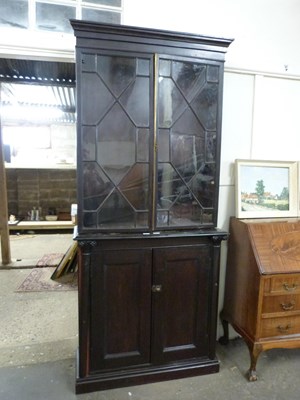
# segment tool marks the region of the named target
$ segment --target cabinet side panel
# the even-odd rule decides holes
[[[151,250],[128,250],[124,251],[116,250],[94,253],[92,257],[91,296],[91,313],[94,317],[91,321],[90,344],[90,353],[91,371],[96,371],[105,368],[113,368],[128,365],[145,363],[149,362],[150,342],[150,322],[151,270]]]
[[[237,328],[241,329],[253,338],[256,334],[260,279],[259,273],[249,235],[247,224],[235,218],[231,218],[230,223],[230,234],[228,244],[228,250],[226,276],[225,293],[223,314],[225,318]]]

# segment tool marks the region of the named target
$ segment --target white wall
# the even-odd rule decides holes
[[[190,32],[200,34],[234,38],[234,42],[230,47],[227,58],[227,67],[231,67],[266,71],[270,72],[285,73],[285,65],[288,65],[289,74],[300,74],[300,53],[297,49],[300,38],[299,18],[300,14],[300,0],[185,0],[181,1],[167,0],[153,0],[149,1],[133,0],[124,0],[124,14],[123,23],[133,25]]]

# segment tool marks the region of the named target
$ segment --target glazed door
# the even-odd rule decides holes
[[[83,211],[79,219],[79,226],[89,230],[119,231],[135,229],[140,230],[149,230],[151,207],[151,191],[152,173],[149,156],[152,141],[150,133],[153,129],[152,111],[153,107],[152,98],[152,55],[117,54],[102,51],[98,53],[81,53],[80,75],[81,85],[79,112],[81,122],[78,145],[82,168],[79,172],[79,209]]]
[[[100,53],[82,52],[79,77],[81,90],[78,114],[80,122],[78,146],[82,169],[78,170],[79,210],[79,230],[116,231],[145,231],[179,229],[189,229],[201,226],[212,226],[216,224],[216,214],[218,195],[218,171],[219,143],[220,115],[218,105],[221,100],[220,81],[220,65],[187,58],[178,58],[155,54],[114,54],[104,51]]]
[[[90,367],[91,373],[104,369],[149,363],[150,355],[151,276],[152,260],[152,251],[148,249],[139,249],[137,250],[110,250],[93,252],[91,257],[90,296],[90,308],[92,317],[90,321]]]
[[[209,317],[211,269],[211,247],[207,245],[185,246],[177,248],[171,247],[154,249],[154,277],[152,289],[153,295],[153,314],[152,363],[162,363],[194,358],[208,355]]]
[[[157,145],[157,161],[156,165],[157,189],[156,199],[157,199],[156,229],[187,229],[192,227],[216,224],[216,214],[218,195],[218,169],[216,160],[218,159],[218,136],[220,112],[218,105],[220,101],[220,66],[216,64],[210,65],[199,60],[184,58],[173,58],[161,55],[158,60],[157,83],[158,98],[157,107],[157,128],[155,134]]]

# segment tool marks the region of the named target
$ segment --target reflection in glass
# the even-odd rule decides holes
[[[81,65],[82,71],[85,71],[96,72],[96,63],[97,59],[95,55],[96,54],[83,54],[82,57],[82,61]]]
[[[98,57],[98,73],[103,80],[116,98],[120,96],[123,91],[134,81],[136,74],[136,58],[109,56],[102,55]]]
[[[195,113],[206,129],[211,130],[215,130],[217,123],[217,115],[218,93],[218,84],[213,84],[207,83],[203,88],[201,92],[197,95],[191,103],[192,108]]]
[[[216,84],[218,77],[218,69],[214,67],[208,71],[207,65],[191,62],[174,61],[164,59],[159,62],[159,75],[158,136],[158,156],[157,179],[158,186],[157,197],[157,227],[191,227],[212,222],[215,193],[214,189],[215,173],[215,145],[217,113],[216,105],[218,93]]]
[[[150,74],[150,63],[148,59],[138,59],[137,62],[137,75],[144,76],[149,76]]]
[[[134,82],[126,89],[120,97],[120,101],[133,120],[136,125],[145,127],[149,126],[149,111],[150,107],[149,102],[149,79],[145,77],[137,77]]]
[[[205,82],[206,66],[197,63],[185,62],[172,62],[172,76],[176,85],[180,90],[188,101],[191,101],[199,91]]]
[[[103,5],[119,7],[121,6],[121,0],[88,0],[89,3],[97,4],[99,5]]]
[[[0,23],[0,27],[28,29],[28,0],[0,0],[0,16],[1,14]]]
[[[159,84],[159,101],[158,105],[159,125],[162,128],[170,128],[186,107],[186,102],[184,98],[172,80],[167,78],[161,78]]]
[[[124,225],[128,228],[135,228],[135,215],[134,211],[130,205],[118,191],[114,190],[104,203],[101,208],[98,212],[97,221],[99,228],[104,227],[121,227]]]
[[[118,187],[124,196],[132,206],[135,210],[148,210],[148,191],[149,173],[149,169],[148,164],[143,164],[139,163],[134,165],[134,166],[130,171],[124,178]]]
[[[99,10],[82,7],[82,19],[92,21],[105,23],[120,24],[121,20],[121,15],[119,11],[117,12],[112,11],[108,10]]]
[[[158,133],[157,141],[158,143],[158,161],[161,162],[169,162],[170,160],[170,131],[167,129],[160,129]]]
[[[83,130],[82,151],[86,160],[97,161],[92,164],[95,171],[84,171],[95,177],[94,188],[88,192],[89,182],[84,192],[86,216],[84,222],[86,227],[114,230],[119,229],[138,228],[149,229],[149,177],[150,171],[149,164],[150,98],[150,61],[146,59],[138,59],[134,57],[129,57],[102,55],[95,55],[96,59],[85,53],[84,59],[86,64],[82,67],[88,72],[82,74],[84,81],[82,87],[85,92],[84,98],[89,93],[96,93],[89,103],[90,109],[83,104],[84,112],[87,116]],[[93,72],[96,64],[97,74]],[[89,211],[95,209],[95,214]]]
[[[52,4],[42,3],[36,2],[36,25],[39,30],[56,31],[69,33],[73,33],[72,27],[70,23],[70,19],[76,18],[76,8],[71,6]]]
[[[137,161],[140,162],[148,162],[149,160],[149,129],[144,129],[142,128],[137,130]]]
[[[132,122],[122,108],[117,103],[103,119],[98,128],[97,142],[98,148],[97,161],[103,168],[113,182],[117,185],[127,172],[129,169],[135,162],[136,130]]]
[[[82,160],[85,161],[95,161],[96,159],[96,128],[92,126],[83,126],[82,129]]]
[[[84,114],[88,116],[84,122],[82,138],[82,152],[86,165],[84,171],[85,178],[84,199],[85,210],[84,221],[86,227],[113,230],[130,228],[148,230],[154,213],[155,228],[192,228],[213,223],[216,190],[215,192],[216,169],[215,165],[218,86],[218,68],[192,62],[163,59],[159,61],[158,81],[156,142],[157,146],[157,159],[155,183],[157,184],[154,202],[149,190],[152,185],[152,169],[150,165],[153,155],[151,135],[152,107],[150,102],[152,82],[150,59],[118,56],[84,54],[83,89],[85,98],[89,93],[95,93],[88,106],[83,104]]]
[[[198,225],[202,212],[202,207],[191,189],[180,177],[169,163],[159,163],[158,184],[158,194],[157,203],[159,211],[157,214],[157,226],[160,227],[167,226],[174,227]]]
[[[83,186],[84,208],[86,210],[97,210],[104,201],[113,188],[112,184],[106,176],[101,170],[101,169],[97,164],[93,162],[84,163],[83,177]]]
[[[103,116],[112,105],[114,102],[114,98],[106,87],[96,73],[82,73],[82,96],[85,98],[90,98],[90,102],[83,102],[82,107],[82,112],[83,118],[82,123],[96,125]]]

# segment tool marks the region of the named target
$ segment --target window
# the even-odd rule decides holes
[[[37,30],[52,31],[68,33],[72,33],[72,28],[69,22],[70,19],[83,19],[93,21],[121,24],[122,0],[30,0],[0,0],[0,28],[7,28]]]

